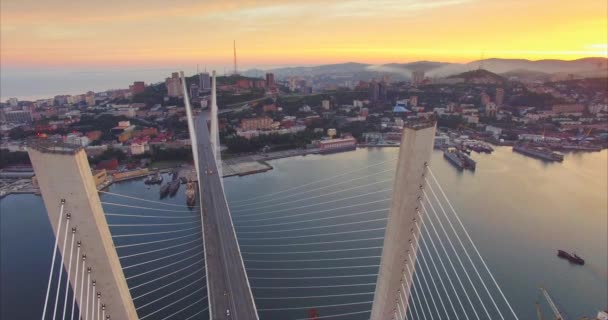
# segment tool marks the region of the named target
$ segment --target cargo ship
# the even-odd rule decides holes
[[[460,170],[468,169],[474,171],[476,168],[476,162],[463,152],[458,150],[454,148],[449,148],[444,151],[444,157],[453,165]]]
[[[571,254],[567,252],[562,250],[558,250],[557,256],[563,259],[565,259],[574,264],[583,265],[585,264],[585,260],[580,257],[574,253]]]
[[[196,189],[195,182],[191,181],[189,181],[186,186],[186,192],[185,190],[186,198],[186,202],[189,208],[190,208],[194,207],[196,198]]]
[[[558,153],[546,148],[535,146],[517,144],[513,146],[513,151],[532,157],[543,160],[548,161],[554,161],[561,162],[564,158],[562,154]]]

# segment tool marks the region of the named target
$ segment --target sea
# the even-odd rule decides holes
[[[398,148],[370,148],[328,155],[309,155],[268,161],[274,169],[264,173],[223,179],[245,264],[261,319],[306,319],[310,309],[315,308],[321,316],[354,313],[333,318],[359,320],[368,319],[376,278],[391,192]],[[591,153],[567,153],[563,162],[548,163],[512,152],[510,147],[497,147],[492,154],[471,153],[478,166],[475,171],[459,171],[444,159],[440,151],[433,151],[430,167],[497,282],[519,319],[536,319],[537,305],[547,317],[553,314],[539,288],[545,288],[562,313],[569,319],[594,316],[608,304],[608,150]],[[11,195],[0,200],[1,273],[0,278],[0,319],[35,319],[41,316],[54,239],[42,200],[37,195]],[[458,269],[457,256],[462,258],[482,302],[478,301],[471,286],[467,291],[476,308],[465,313],[459,309],[456,296],[427,286],[421,276],[415,286],[420,293],[411,302],[421,312],[436,312],[430,296],[436,301],[440,314],[445,312],[439,302],[444,302],[450,314],[449,319],[486,318],[485,306],[493,319],[515,319],[498,290],[478,260],[477,265],[490,294],[498,306],[498,312],[466,258],[455,237],[450,235],[459,253],[449,255]],[[145,186],[142,180],[133,180],[110,185],[108,192],[159,201],[158,186]],[[575,252],[586,260],[585,266],[574,265],[556,256],[558,249]],[[455,274],[436,273],[430,262],[427,283],[453,280],[458,290]],[[423,254],[425,261],[449,261],[440,249],[438,255],[430,246]],[[440,231],[439,223],[428,213],[424,226],[433,237],[432,224]],[[171,204],[186,204],[182,187],[176,197],[161,200]],[[457,230],[472,257],[476,256],[463,231]],[[137,206],[151,206],[138,200],[122,198],[121,202]],[[102,194],[102,201],[119,201],[114,195]],[[125,213],[141,213],[143,209],[123,207]],[[442,241],[447,244],[448,237],[441,236],[434,239],[437,245]],[[418,275],[426,272],[419,258]],[[458,295],[466,307],[465,293]],[[407,319],[421,319],[414,312]],[[458,272],[466,286],[467,282],[463,272]],[[448,305],[448,298],[453,302],[455,311]],[[422,291],[426,291],[427,299],[422,300]]]

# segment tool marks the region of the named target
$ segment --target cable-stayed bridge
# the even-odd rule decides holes
[[[42,319],[258,319],[518,319],[515,313],[469,234],[428,163],[435,129],[433,122],[413,122],[405,127],[399,157],[357,168],[350,168],[331,176],[254,197],[227,202],[221,178],[217,130],[217,107],[214,93],[209,119],[192,115],[182,77],[196,170],[199,181],[199,204],[194,208],[110,192],[101,192],[102,200],[95,189],[84,150],[71,146],[44,142],[32,147],[30,153],[56,239]]]

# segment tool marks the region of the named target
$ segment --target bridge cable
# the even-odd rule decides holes
[[[429,265],[427,259],[422,251],[420,243],[420,239],[422,236],[421,231],[418,224],[418,221],[414,221],[414,223],[417,228],[419,232],[419,235],[417,239],[417,246],[421,257],[421,261],[422,261],[428,274],[435,291],[446,316],[446,318],[449,318],[449,313],[448,315],[447,309],[443,301],[443,299],[434,279],[431,274],[431,271],[428,265]],[[439,312],[436,305],[435,305],[438,316],[440,318]],[[418,211],[419,216],[422,217]],[[431,295],[432,299],[433,297],[432,293]],[[422,274],[425,276],[425,273]],[[434,298],[433,301],[434,303]]]
[[[450,226],[452,231],[455,235],[457,239],[474,270],[476,274],[483,286],[486,292],[490,298],[494,306],[503,320],[504,318],[501,311],[498,307],[492,295],[486,285],[484,280],[480,274],[476,266],[468,252],[467,248],[465,246],[451,221],[448,216],[444,208],[432,187],[430,186],[428,181],[426,181],[432,194],[434,198],[437,202],[445,218]],[[491,317],[482,301],[482,305],[489,319]]]
[[[90,287],[91,281],[90,279],[91,267],[88,267],[87,272],[87,282],[86,301],[85,316],[85,320],[88,320],[89,318],[89,310],[90,292]]]
[[[430,318],[433,319],[433,314],[430,307],[430,304],[423,286],[422,287],[422,283],[419,273],[420,275],[420,270],[416,270],[415,265],[412,266],[413,272],[413,277],[415,277],[416,278],[412,280],[412,285],[416,288],[415,286],[416,282],[418,283],[419,288],[422,293],[422,297],[424,301],[424,304],[428,312]],[[412,260],[411,255],[412,254],[408,253],[409,260],[414,264],[414,260]],[[426,314],[425,317],[426,319]]]
[[[150,270],[137,274],[127,277],[126,280],[128,280],[134,278],[162,269],[166,268],[171,266],[191,259],[196,257],[201,253],[195,253],[195,254],[184,259],[176,261],[166,265]],[[199,263],[199,261],[196,262],[190,265],[179,270],[177,270],[170,274],[166,275],[167,276],[175,273],[180,271],[184,269],[195,265]],[[162,278],[166,276],[156,278],[151,281],[147,282],[149,283]],[[133,287],[130,288],[133,289],[148,283],[144,283]]]
[[[64,238],[61,253],[61,264],[58,269],[58,281],[57,290],[55,298],[55,302],[53,314],[53,320],[55,320],[57,311],[58,303],[60,292],[62,280],[62,275],[64,262],[64,258],[66,251],[66,246],[70,221],[70,213],[66,214],[66,224],[64,232]]]
[[[397,160],[397,157],[384,161],[353,170],[340,174],[318,180],[297,186],[279,191],[258,196],[247,199],[234,201],[233,203],[240,203],[256,199],[263,198],[295,190],[300,189],[307,186],[316,184],[321,182],[333,180],[336,178],[347,175],[348,174],[357,172],[389,162]]]
[[[361,311],[345,313],[329,315],[315,317],[318,319],[331,318],[357,314],[368,313],[371,311],[369,310],[364,310],[366,311]],[[298,318],[300,319],[295,319],[298,320],[310,320],[310,318]]]
[[[165,309],[189,297],[202,290],[202,288],[199,288],[191,293],[169,304],[168,304],[161,308],[140,318],[140,320],[142,320]]]
[[[275,290],[284,289],[313,289],[326,288],[341,287],[362,286],[367,286],[376,285],[375,281],[374,283],[351,284],[336,285],[318,286],[297,286],[275,287],[260,287],[254,286],[251,288],[260,289],[271,289]]]
[[[265,280],[276,279],[285,279],[283,280],[292,279],[316,279],[337,278],[342,278],[363,277],[375,277],[379,274],[375,273],[373,274],[368,274],[346,275],[324,276],[297,277],[250,277],[250,279],[261,279]]]
[[[244,222],[248,223],[249,222],[264,221],[289,218],[300,216],[309,215],[334,211],[341,209],[351,208],[355,207],[364,206],[375,203],[378,203],[390,200],[392,199],[388,198],[384,199],[378,200],[362,203],[339,207],[314,211],[309,211],[309,212],[293,214],[289,215],[285,215],[277,217],[265,218],[249,220],[240,221],[239,219],[236,219],[236,222]],[[257,215],[262,215],[265,213],[261,213]]]
[[[273,201],[287,199],[296,196],[300,196],[304,194],[325,189],[346,183],[378,175],[379,174],[389,172],[394,172],[394,169],[388,169],[390,170],[385,170],[377,173],[361,176],[360,177],[348,180],[333,184],[328,185],[307,191],[302,192],[293,194],[287,196],[275,198],[267,200],[250,203],[231,206],[233,208],[237,208],[257,204],[265,203]]]
[[[169,319],[170,318],[177,314],[178,314],[186,310],[195,305],[200,303],[206,299],[208,297],[206,296],[201,299],[200,299],[189,305],[174,313],[162,319],[163,320]],[[206,309],[202,309],[204,310],[198,312],[197,314],[202,312],[206,310],[208,307]],[[188,319],[192,318],[192,316],[188,318]]]
[[[136,308],[136,310],[139,310],[148,306],[161,300],[177,293],[198,283],[199,282],[195,281],[183,286],[179,287],[178,289],[171,292],[167,294],[149,302]],[[203,287],[199,288],[202,289]]]
[[[101,204],[105,204],[106,205],[124,207],[140,209],[151,210],[155,211],[172,212],[189,213],[193,213],[193,211],[191,210],[179,210],[165,209],[146,207],[138,206],[122,204],[115,203],[109,202],[101,202]]]
[[[382,230],[386,230],[384,229],[386,228],[383,227],[379,228],[375,228],[362,230],[358,230],[339,232],[332,233],[318,234],[312,234],[297,236],[285,237],[255,238],[239,238],[239,243],[240,241],[241,240],[273,240],[288,239],[303,238],[310,237],[327,236],[331,236],[341,234],[347,234],[361,232],[373,231]]]
[[[92,290],[91,295],[92,293],[91,300],[92,298],[91,316],[91,320],[95,320],[95,316],[94,318],[95,312],[95,306],[96,298],[95,300],[96,292],[96,280],[93,280],[92,283]]]
[[[143,242],[130,244],[115,246],[116,249],[130,247],[145,245],[170,241],[181,239],[193,236],[202,233],[202,231],[197,231],[197,232],[183,236],[153,241]]]
[[[71,271],[73,258],[74,246],[76,228],[73,227],[71,231],[71,237],[70,252],[68,265],[66,284],[66,288],[65,290],[63,306],[62,319],[66,319],[66,315],[68,296],[69,292]]]
[[[414,290],[414,294],[412,297],[412,301],[413,303],[415,297],[416,302],[418,302],[418,307],[415,307],[415,310],[417,310],[419,306],[420,310],[420,314],[421,312],[423,316],[424,317],[420,318],[417,311],[417,319],[422,319],[427,320],[426,315],[422,306],[421,300],[422,296],[418,295],[418,291],[417,288],[414,283],[415,283],[414,274],[411,270],[409,266],[409,262],[405,264],[408,271],[409,276],[412,281],[410,287],[410,291],[412,287]]]
[[[205,308],[198,312],[185,319],[185,320],[189,320],[202,313],[208,310],[208,307],[205,307]],[[206,298],[202,298],[204,299],[199,300],[200,303],[202,301]]]
[[[239,233],[244,234],[257,234],[261,233],[265,234],[270,233],[285,232],[296,231],[305,230],[316,229],[332,227],[336,226],[340,226],[356,224],[379,221],[385,221],[389,219],[385,218],[381,218],[379,219],[374,219],[362,221],[353,222],[345,223],[330,225],[311,227],[294,229],[278,230],[256,231],[239,231]]]
[[[343,306],[353,305],[366,304],[370,304],[374,302],[372,301],[365,301],[363,302],[357,302],[340,304],[324,305],[311,306],[299,307],[278,308],[274,308],[258,309],[258,311],[276,311],[295,310],[301,309],[320,308],[334,307]]]
[[[306,259],[284,260],[260,260],[248,259],[244,259],[244,261],[249,262],[263,262],[267,263],[282,262],[310,262],[329,261],[348,260],[359,259],[380,258],[382,257],[380,256],[361,256],[360,257],[356,257],[334,258],[312,259]]]
[[[413,287],[414,287],[412,282],[411,285],[408,279],[409,275],[412,280],[413,283],[413,276],[409,273],[411,272],[408,266],[409,262],[406,261],[405,266],[406,266],[408,271],[408,275],[407,275],[405,275],[405,270],[403,270],[402,275],[405,280],[407,285],[409,289],[409,295],[405,296],[406,291],[404,287],[403,288],[403,283],[401,283],[403,292],[404,292],[404,297],[409,298],[408,305],[408,309],[411,309],[409,308],[410,300],[416,316],[416,319],[422,320],[422,316],[421,318],[418,311],[418,308],[414,300],[414,299],[419,300],[417,299],[421,298],[411,294],[411,291]],[[420,307],[421,309],[421,304]]]
[[[330,200],[328,201],[315,203],[307,205],[282,209],[260,213],[252,214],[246,214],[238,215],[238,217],[255,216],[270,214],[277,213],[299,209],[318,206],[320,205],[348,200],[358,198],[369,195],[376,194],[392,190],[392,187],[383,189],[367,193],[343,198]],[[257,221],[255,220],[248,220],[251,221]]]
[[[451,306],[454,313],[453,313],[457,320],[459,319],[456,309],[453,304],[451,299],[449,299],[450,295],[438,269],[434,258],[429,249],[427,241],[423,235],[423,230],[427,231],[428,236],[431,237],[424,223],[422,230],[416,223],[417,228],[418,227],[423,246],[420,246],[425,249],[427,253],[427,255],[431,260],[431,265],[433,266],[437,276],[445,292],[447,299]],[[448,279],[464,313],[466,313],[466,309],[465,309],[453,284],[449,276]],[[449,275],[447,270],[437,250],[434,250],[441,264],[446,275]],[[468,320],[468,315],[466,319]]]
[[[361,212],[353,213],[346,214],[320,218],[306,220],[294,221],[278,223],[269,224],[253,225],[243,225],[237,227],[242,228],[265,227],[284,225],[311,222],[334,219],[339,218],[352,216],[372,213],[383,212],[387,212],[388,208],[379,209]],[[384,201],[386,200],[381,200]],[[309,214],[311,213],[306,213]]]
[[[181,216],[157,216],[151,215],[153,216],[147,215],[143,215],[125,214],[107,213],[106,211],[105,215],[108,216],[133,217],[131,218],[146,218],[167,219],[194,219],[198,217],[196,216],[185,216],[187,215]]]
[[[158,249],[151,250],[143,252],[136,253],[128,255],[120,256],[119,259],[124,259],[142,255],[153,253],[166,250],[175,248],[190,244],[196,242],[200,240],[200,238],[198,238],[187,242],[171,246]]]
[[[170,223],[150,224],[108,224],[108,226],[113,227],[141,227],[166,226],[177,225],[192,224],[192,222],[182,222],[180,223]]]
[[[241,210],[233,210],[232,212],[236,214],[243,213],[241,212],[255,211],[287,204],[290,204],[303,201],[311,200],[336,194],[342,193],[353,190],[368,187],[374,185],[381,184],[393,180],[392,178],[383,180],[358,186],[347,188],[336,191],[310,197],[304,198],[300,198],[296,200],[293,200],[285,202],[276,203],[269,205],[258,207],[249,208]]]
[[[413,302],[412,294],[406,295],[406,291],[402,280],[401,285],[401,286],[403,294],[403,298],[401,296],[401,293],[400,295],[400,299],[403,306],[409,313],[411,319],[414,319],[413,315],[412,308],[409,307],[409,301],[410,299]],[[409,283],[407,280],[407,278],[403,272],[402,271],[402,276],[408,286],[408,288],[410,288]],[[414,302],[413,304],[412,302],[412,306],[415,306]],[[402,299],[405,298],[406,299],[410,298],[407,300]],[[406,302],[407,304],[407,309],[406,306]]]
[[[472,281],[453,244],[448,236],[444,226],[439,217],[434,207],[431,203],[425,191],[423,190],[424,197],[428,203],[435,218],[439,222],[440,226],[448,241],[453,252],[465,274],[477,296],[483,306],[483,302],[479,296]],[[481,319],[477,313],[476,308],[469,296],[467,290],[465,286],[462,282],[459,275],[451,261],[450,255],[445,248],[441,239],[431,218],[429,221],[435,232],[436,236],[444,251],[462,288],[469,303],[478,320]],[[424,203],[421,203],[424,210],[428,213],[429,212],[424,205]]]
[[[348,266],[328,267],[324,267],[302,268],[247,268],[247,270],[266,271],[271,271],[275,270],[282,271],[290,271],[297,270],[295,271],[308,270],[330,270],[345,269],[366,268],[379,267],[379,265],[360,265],[356,266]]]
[[[375,293],[373,292],[363,292],[361,293],[357,293],[337,294],[331,295],[309,296],[301,296],[269,297],[256,297],[256,300],[271,300],[290,299],[298,299],[319,298],[340,297],[347,296],[368,295],[372,295]]]
[[[185,231],[187,231],[200,228],[200,226],[196,226],[194,227],[184,229],[180,229],[171,231],[153,232],[149,233],[127,234],[112,235],[112,238],[133,237],[136,236],[146,236],[163,234],[174,233]]]
[[[179,207],[183,208],[187,208],[187,206],[180,205],[159,201],[155,201],[136,197],[119,194],[105,191],[97,191],[100,193],[112,195],[119,197],[127,198],[132,199],[148,202],[157,204],[161,204],[171,206]],[[198,208],[197,205],[196,207],[192,207],[194,208]]]
[[[86,255],[83,255],[82,258],[83,263],[82,264],[81,278],[80,285],[79,303],[77,320],[82,319],[82,312],[84,305],[83,301],[84,285],[85,281],[84,280],[84,276],[86,268]]]
[[[422,274],[422,278],[424,282],[424,284],[431,298],[431,301],[438,317],[441,318],[441,316],[439,310],[435,301],[434,295],[432,293],[426,277],[426,275],[424,271],[421,266],[424,259],[421,259],[421,263],[417,263],[420,269],[418,273],[418,274]],[[412,252],[417,252],[411,242],[410,244],[410,248],[412,249]],[[425,299],[428,305],[428,299],[427,301],[425,296]],[[420,282],[421,288],[422,286],[422,282]],[[422,258],[422,253],[421,256]]]
[[[432,179],[434,180],[443,196],[454,213],[454,215],[459,223],[463,229],[468,239],[471,243],[474,249],[492,280],[494,284],[497,288],[510,310],[513,315],[516,319],[519,319],[513,309],[493,275],[482,256],[473,241],[465,227],[456,211],[452,205],[451,202],[443,190],[429,166],[428,170],[431,175]]]
[[[184,280],[201,271],[201,270],[198,269],[193,272],[185,276],[171,282],[155,289],[153,290],[151,290],[132,299],[134,301],[140,298],[157,291],[162,289],[166,287],[176,283]]]
[[[243,252],[241,253],[250,254],[269,254],[273,255],[284,254],[302,254],[315,253],[336,252],[350,251],[361,250],[377,249],[381,249],[384,247],[380,246],[379,246],[374,247],[357,248],[337,249],[322,250],[312,251],[306,251],[284,252]]]
[[[79,265],[80,259],[81,261],[80,255],[81,241],[77,241],[77,252],[75,257],[76,263],[74,277],[74,281],[72,298],[71,315],[70,320],[73,320],[74,318],[75,309],[77,292],[78,292],[78,285]]]
[[[182,254],[193,250],[197,248],[195,247],[180,252],[165,256],[155,259],[139,263],[128,266],[123,267],[123,270],[138,266],[150,263],[161,260],[165,259],[181,254]]]
[[[58,241],[61,229],[63,219],[63,215],[65,200],[62,199],[61,202],[59,216],[58,214],[57,231],[55,241],[53,249],[53,254],[51,266],[49,273],[49,275],[45,300],[42,317],[42,320],[45,320],[49,297],[51,284],[53,276],[54,267],[58,249]]]

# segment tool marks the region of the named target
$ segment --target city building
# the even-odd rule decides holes
[[[87,137],[88,136],[83,136],[82,134],[76,133],[69,133],[65,138],[65,142],[69,144],[78,145],[84,147],[89,146],[87,145],[91,142],[90,141]]]
[[[130,146],[130,153],[133,155],[139,155],[145,153],[147,143],[143,142],[141,143],[132,143]]]
[[[371,93],[371,100],[375,102],[381,101],[385,101],[386,100],[387,92],[387,86],[385,82],[381,82],[373,81],[370,85]]]
[[[336,136],[337,132],[335,128],[329,128],[327,131],[327,135],[332,138],[334,138]]]
[[[273,73],[266,73],[266,87],[269,88],[275,87],[275,78]]]
[[[413,107],[417,107],[418,103],[418,98],[417,96],[413,96],[411,97],[410,97],[409,101],[409,105]]]
[[[319,148],[321,153],[333,152],[340,151],[352,150],[356,149],[356,139],[352,137],[348,137],[346,138],[334,139],[322,140],[317,143],[317,147]]]
[[[272,118],[264,116],[265,117],[250,118],[241,120],[241,126],[240,126],[243,131],[257,130],[262,129],[264,130],[271,129],[273,121]]]
[[[2,113],[5,115],[2,117],[6,122],[11,123],[28,123],[32,122],[33,118],[32,117],[32,113],[29,111],[24,110],[6,111],[2,110]]]
[[[11,107],[17,107],[18,105],[18,99],[13,97],[14,98],[9,98],[7,101],[8,105]]]
[[[415,85],[417,85],[423,82],[424,81],[425,73],[424,71],[415,71],[413,72],[412,73],[412,83]]]
[[[202,90],[210,90],[211,88],[211,81],[210,74],[206,72],[204,72],[199,74],[199,89]]]
[[[322,100],[322,108],[325,110],[329,110],[330,108],[330,101],[328,100]]]
[[[167,89],[167,93],[169,97],[175,97],[179,98],[183,97],[183,94],[181,86],[181,80],[179,76],[179,73],[175,72],[173,72],[171,77],[170,78],[166,78],[165,83]]]
[[[552,111],[555,113],[570,113],[583,112],[585,109],[584,105],[580,104],[558,104],[552,106]]]
[[[481,92],[480,101],[481,105],[485,107],[486,105],[490,103],[491,100],[489,95],[487,93],[483,92],[482,94]]]
[[[195,84],[197,83],[192,83],[190,86],[189,90],[189,94],[191,99],[195,99],[199,97],[200,89],[199,85]]]
[[[485,115],[488,117],[496,117],[498,109],[498,107],[496,103],[490,103],[492,102],[485,104]]]
[[[496,88],[496,92],[495,101],[496,105],[500,108],[503,105],[504,101],[504,93],[505,93],[503,88]]]
[[[145,83],[142,81],[137,81],[132,84],[134,85],[130,85],[129,88],[131,94],[134,95],[142,93],[145,91]]]
[[[90,91],[86,93],[84,100],[88,107],[89,106],[95,106],[96,102],[95,95],[95,93],[91,91]]]

